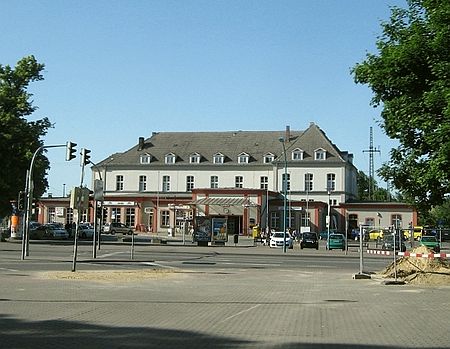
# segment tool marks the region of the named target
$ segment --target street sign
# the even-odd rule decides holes
[[[104,199],[104,194],[103,181],[99,179],[95,179],[94,182],[94,200],[99,201],[103,201]]]

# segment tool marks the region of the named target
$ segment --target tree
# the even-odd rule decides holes
[[[442,202],[446,194],[450,192],[450,30],[450,2],[446,0],[408,0],[408,9],[392,8],[390,21],[382,23],[383,34],[377,40],[378,54],[368,54],[363,62],[355,65],[352,71],[356,83],[367,84],[374,93],[371,103],[374,107],[382,106],[381,117],[381,126],[389,137],[399,141],[399,146],[391,150],[389,162],[383,165],[378,173],[384,179],[391,182],[409,201],[415,202],[420,209],[427,209]]]
[[[388,190],[383,188],[378,187],[378,185],[375,179],[371,179],[362,171],[358,171],[357,176],[358,198],[361,201],[394,201]],[[369,185],[370,187],[370,196],[369,193]]]
[[[28,121],[27,118],[38,108],[33,106],[32,95],[27,90],[31,82],[43,80],[41,73],[45,66],[37,62],[34,56],[29,56],[21,59],[13,69],[8,65],[0,66],[0,179],[0,216],[6,215],[11,212],[10,200],[17,199],[19,192],[25,189],[26,176],[33,154],[43,143],[40,137],[45,136],[51,125],[47,117],[36,121]],[[49,165],[48,159],[42,154],[37,157],[33,173],[34,193],[38,196],[42,195],[48,186],[46,176]]]

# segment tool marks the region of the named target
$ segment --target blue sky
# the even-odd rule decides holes
[[[113,0],[43,1],[3,0],[0,15],[0,65],[14,65],[20,58],[32,54],[45,66],[44,81],[33,83],[30,89],[37,109],[32,118],[48,117],[55,124],[45,138],[45,145],[62,144],[70,140],[91,151],[91,159],[97,163],[115,152],[125,151],[136,144],[140,136],[149,137],[153,131],[283,130],[287,124],[294,130],[304,130],[314,121],[339,148],[353,153],[357,168],[368,173],[369,156],[362,151],[369,148],[369,128],[374,127],[374,146],[380,147],[381,153],[374,156],[375,169],[388,159],[389,151],[396,143],[385,136],[378,125],[380,110],[370,106],[371,91],[365,86],[355,84],[349,70],[369,52],[375,53],[375,41],[381,32],[380,21],[389,19],[390,6],[406,7],[406,0],[295,0],[255,1],[211,0],[179,1]],[[55,196],[62,195],[64,184],[66,193],[80,182],[79,158],[65,162],[65,148],[52,148],[47,154],[51,164],[49,175],[49,191]]]

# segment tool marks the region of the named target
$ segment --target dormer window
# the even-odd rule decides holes
[[[140,164],[147,164],[151,163],[152,157],[150,154],[143,154],[141,155],[140,156]]]
[[[174,164],[176,161],[176,155],[174,153],[170,153],[165,155],[165,163],[168,164]]]
[[[248,154],[244,152],[240,154],[239,153],[238,159],[238,163],[241,164],[248,164],[249,162],[249,154]]]
[[[320,148],[315,150],[315,154],[314,159],[317,160],[326,160],[326,150],[322,149],[324,148]]]
[[[191,153],[189,160],[190,158],[190,163],[196,164],[200,163],[200,161],[201,157],[199,153],[193,153],[192,155]]]
[[[303,160],[303,157],[304,151],[299,148],[295,148],[297,149],[292,150],[291,155],[291,159],[294,160]]]
[[[223,164],[224,162],[224,155],[221,153],[216,153],[215,155],[214,153],[213,159],[213,163],[216,164]]]
[[[264,155],[264,163],[267,164],[268,164],[273,162],[275,157],[274,154],[270,153],[268,153]]]

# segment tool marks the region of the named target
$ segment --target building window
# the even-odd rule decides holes
[[[56,218],[56,212],[55,207],[49,207],[48,209],[47,218],[47,222],[51,223],[55,222]]]
[[[308,192],[308,193],[313,191],[313,174],[311,173],[306,173],[305,176],[305,191]]]
[[[327,174],[327,187],[326,185],[327,190],[330,190],[335,191],[336,189],[336,175],[334,173],[331,173]]]
[[[147,183],[146,181],[147,179],[145,175],[141,175],[140,177],[139,175],[139,191],[142,192],[147,190]]]
[[[235,179],[235,188],[243,188],[243,177],[241,176],[236,176]]]
[[[170,211],[166,210],[162,210],[161,213],[161,217],[160,221],[161,223],[161,227],[169,227],[170,221]]]
[[[134,227],[135,225],[135,208],[126,208],[126,215],[125,220],[126,218],[125,224],[130,227]]]
[[[140,163],[143,164],[147,164],[151,163],[152,156],[149,154],[144,154],[140,155]]]
[[[168,164],[174,164],[176,159],[176,158],[175,154],[171,153],[165,155],[165,163]]]
[[[280,224],[280,213],[278,212],[271,212],[270,215],[270,226],[272,229],[279,230],[281,229]]]
[[[315,160],[326,160],[326,151],[323,149],[319,149],[315,150]]]
[[[260,179],[260,189],[268,190],[268,177],[266,176],[261,176]]]
[[[121,208],[116,207],[112,207],[114,208],[111,208],[111,222],[121,222]]]
[[[219,186],[219,181],[218,176],[211,176],[210,179],[210,187],[213,188],[218,188]]]
[[[301,226],[304,227],[310,226],[310,212],[306,212],[305,210],[305,212],[301,214]]]
[[[117,175],[116,178],[116,191],[122,191],[124,188],[124,182],[123,175]]]
[[[68,207],[66,211],[66,223],[72,224],[71,223],[74,221],[73,217],[74,219],[73,209],[69,207]]]
[[[395,228],[399,228],[402,227],[402,216],[398,214],[393,214],[391,217],[391,225],[395,227]]]
[[[200,154],[196,153],[190,155],[190,163],[200,163]]]
[[[187,192],[191,192],[194,188],[194,176],[187,176],[186,179],[186,190]]]
[[[282,176],[282,187],[283,193],[285,188],[284,186],[285,184],[287,185],[286,190],[287,191],[291,190],[290,189],[290,174],[288,173],[283,173]]]
[[[247,164],[249,161],[249,155],[246,153],[241,153],[238,157],[238,163],[241,164]]]
[[[369,226],[370,227],[374,227],[375,225],[375,219],[371,217],[366,217],[365,220],[365,225]]]
[[[213,163],[216,164],[223,164],[224,162],[224,155],[220,153],[218,153],[213,156]]]
[[[291,154],[291,159],[294,160],[303,160],[303,150],[297,148],[293,150]]]
[[[165,192],[169,192],[170,190],[170,176],[166,175],[165,174],[162,178],[162,191]]]
[[[270,153],[269,153],[264,156],[264,162],[265,164],[269,164],[273,162],[275,157],[274,154]]]

